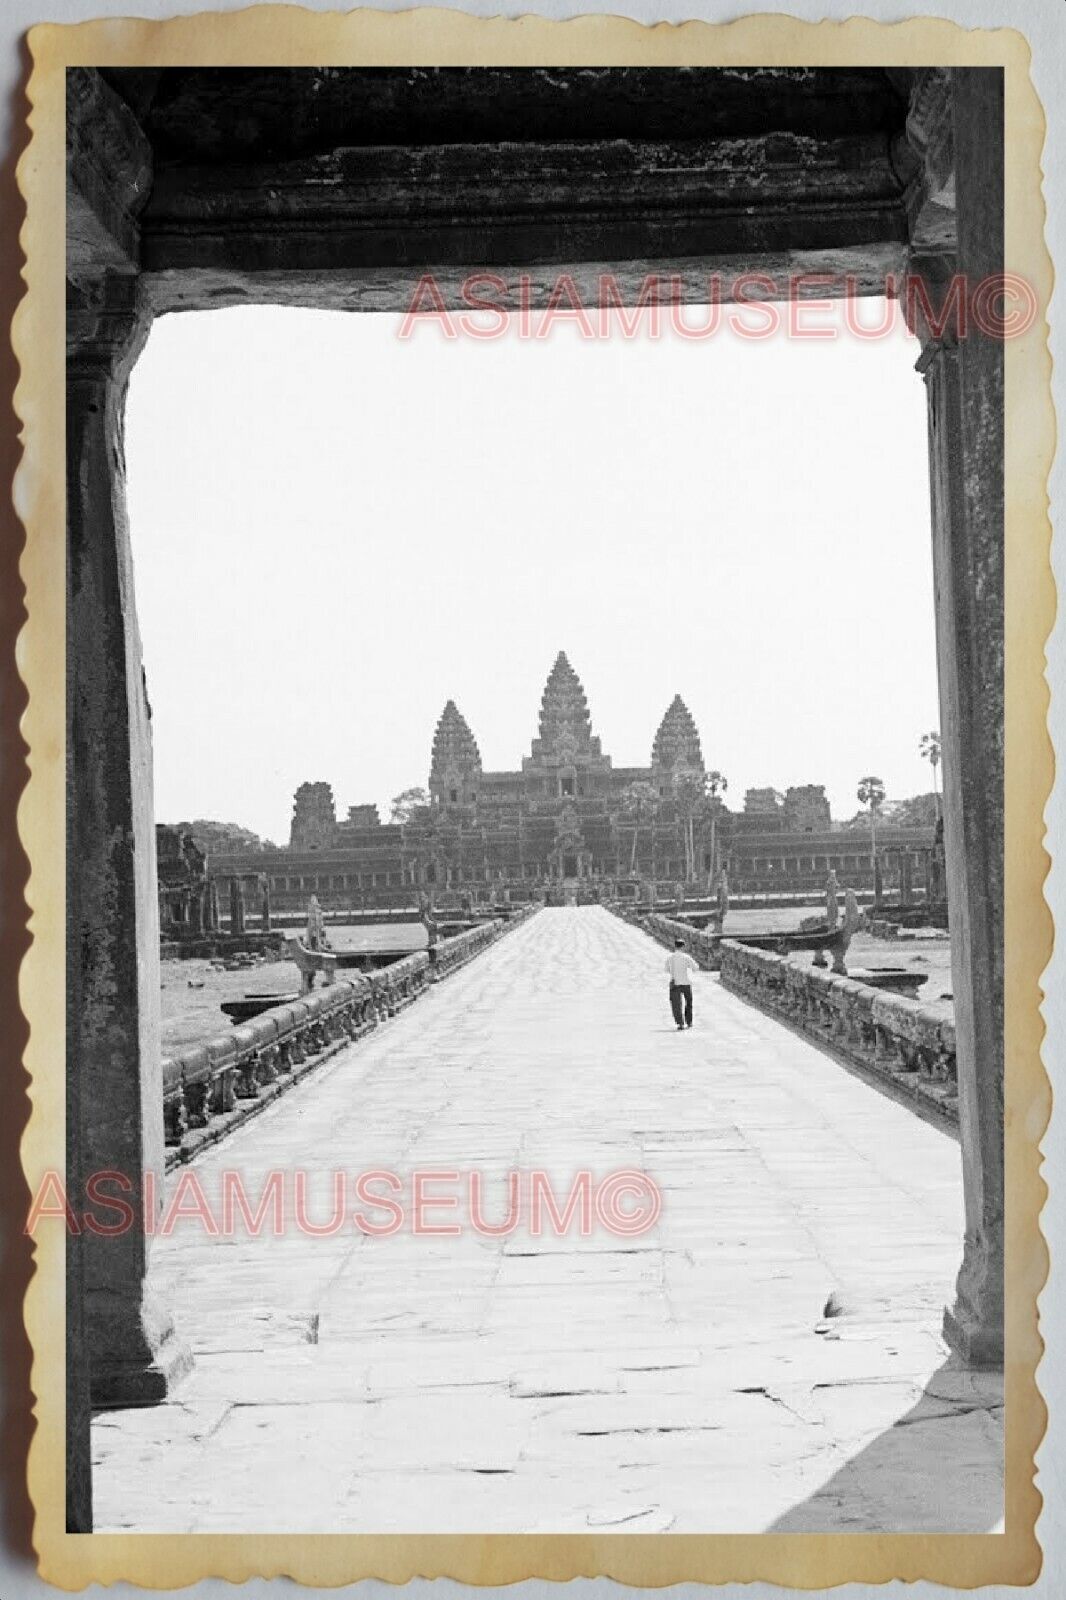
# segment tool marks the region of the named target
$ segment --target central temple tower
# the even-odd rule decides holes
[[[599,738],[593,735],[588,705],[582,684],[564,652],[560,651],[549,674],[541,699],[538,736],[532,741],[531,755],[522,761],[529,792],[568,798],[605,792],[609,784],[610,758],[603,755]]]

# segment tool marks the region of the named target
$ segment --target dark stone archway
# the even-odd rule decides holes
[[[128,376],[154,314],[258,301],[355,310],[407,309],[416,278],[430,270],[450,302],[470,271],[529,276],[531,305],[542,305],[561,271],[592,301],[604,270],[634,304],[649,270],[676,277],[680,297],[699,302],[709,274],[760,273],[763,297],[784,297],[794,273],[829,275],[812,293],[883,293],[888,274],[918,273],[935,308],[956,271],[976,280],[1001,271],[1003,190],[1002,73],[991,69],[527,69],[163,69],[68,71],[68,408],[70,845],[69,1048],[71,1175],[101,1167],[126,1172],[134,1185],[163,1162],[150,715],[141,665],[124,503],[123,410]],[[917,319],[927,385],[947,852],[967,1227],[958,1298],[944,1320],[950,1343],[970,1360],[993,1364],[1003,1359],[1003,344],[972,329],[966,341]],[[146,1240],[138,1233],[123,1241],[72,1241],[68,1293],[72,1348],[86,1340],[97,1401],[127,1404],[156,1400],[187,1361],[164,1310],[145,1305]],[[85,1526],[83,1433],[71,1427],[72,1527]],[[85,1410],[73,1369],[70,1416]]]

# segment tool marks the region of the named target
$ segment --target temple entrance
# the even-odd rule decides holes
[[[159,975],[150,716],[141,667],[124,499],[123,415],[127,382],[155,313],[276,299],[310,308],[361,310],[360,289],[372,283],[376,306],[405,310],[414,242],[402,232],[377,234],[373,265],[359,257],[367,229],[325,230],[315,216],[249,218],[247,175],[183,158],[178,132],[152,123],[152,82],[90,72],[78,75],[68,101],[88,143],[112,131],[114,147],[143,153],[121,173],[105,158],[71,168],[71,204],[97,221],[69,230],[68,504],[74,597],[71,647],[82,692],[73,694],[69,743],[73,767],[70,895],[74,914],[97,934],[93,945],[70,950],[69,1103],[71,1187],[83,1169],[158,1170],[163,1156],[163,1090],[158,1042]],[[932,473],[948,895],[968,943],[953,953],[960,1113],[967,1208],[965,1259],[945,1332],[963,1358],[992,1366],[1002,1359],[1003,1152],[1002,1147],[1002,346],[976,334],[964,350],[920,322]],[[844,160],[857,215],[812,162],[768,227],[756,181],[750,219],[729,200],[730,258],[773,275],[790,245],[855,269],[860,293],[871,293],[887,268],[911,268],[936,299],[954,267],[978,279],[998,269],[1001,250],[1001,82],[997,74],[937,71],[857,74],[853,105],[867,107],[874,77],[882,125],[841,138],[839,104],[823,161]],[[182,1365],[167,1319],[143,1316],[147,1237],[134,1229],[124,1242],[71,1241],[68,1346],[89,1349],[113,1404],[159,1400]],[[602,164],[557,180],[575,201],[545,196],[550,237],[537,258],[570,262],[571,229],[590,263],[622,257],[618,292],[634,305],[650,260],[666,270],[707,252],[708,220],[702,213],[662,238],[662,192],[651,207],[625,187],[604,194],[589,238],[587,185],[602,185]],[[521,258],[540,223],[523,224],[517,238],[477,199],[469,229],[423,230],[416,247],[451,265],[442,292],[455,306],[467,271]],[[72,1424],[71,1526],[88,1527],[84,1455]],[[167,181],[153,200],[144,191],[154,137],[167,152]],[[568,851],[558,857],[568,892],[590,858]],[[192,224],[181,207],[204,204],[203,171],[233,194],[207,191],[205,216]],[[207,70],[189,73],[189,95],[217,102]],[[424,141],[413,154],[400,138],[393,147],[418,175],[427,171]],[[96,255],[108,217],[122,218],[121,236]],[[635,805],[631,824],[638,846],[652,825]],[[299,176],[278,188],[299,208],[303,191]],[[454,169],[445,160],[429,181],[447,191]],[[79,186],[103,183],[117,191],[85,201]],[[769,275],[768,300],[787,298],[787,282]],[[906,183],[881,152],[907,156]],[[250,628],[262,622],[251,605],[237,619]],[[551,277],[542,273],[535,294],[543,306]],[[457,885],[470,863],[442,871]],[[309,176],[306,192],[313,207],[321,198]],[[770,77],[766,95],[780,97],[780,79]],[[581,160],[564,141],[557,159]],[[275,192],[262,169],[254,187]]]

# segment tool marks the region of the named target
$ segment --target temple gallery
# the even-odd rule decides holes
[[[339,818],[332,788],[327,781],[304,781],[295,793],[288,847],[277,848],[222,833],[208,853],[180,828],[159,829],[161,927],[164,934],[193,934],[217,924],[219,904],[258,917],[264,907],[300,911],[314,893],[324,908],[339,912],[416,904],[427,899],[441,907],[562,898],[651,900],[717,890],[724,879],[733,895],[811,894],[835,871],[841,887],[876,894],[887,871],[902,899],[918,893],[929,903],[942,899],[942,850],[933,827],[879,823],[874,852],[869,833],[835,824],[823,784],[747,789],[740,810],[726,804],[726,779],[706,764],[696,723],[679,693],[671,699],[653,736],[647,767],[615,766],[595,733],[584,687],[566,652],[559,652],[543,686],[536,732],[528,753],[513,770],[486,770],[474,732],[453,698],[446,701],[432,738],[427,787],[405,790],[391,820],[383,823],[376,804],[354,804]]]

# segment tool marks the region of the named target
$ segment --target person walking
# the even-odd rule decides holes
[[[691,981],[691,973],[700,970],[697,962],[685,952],[683,939],[676,938],[674,952],[667,958],[666,967],[670,977],[669,996],[671,1010],[678,1032],[692,1027],[693,1001]]]

